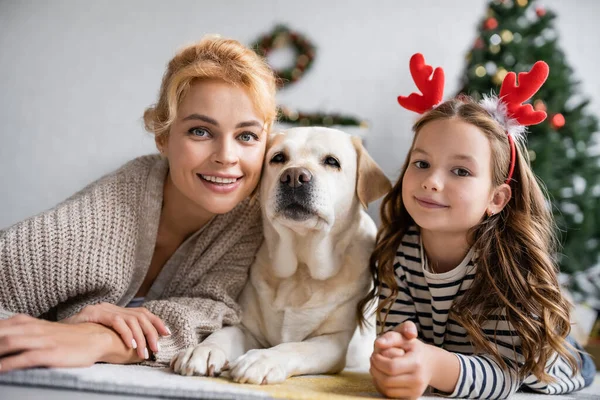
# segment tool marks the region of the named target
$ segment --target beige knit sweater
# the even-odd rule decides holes
[[[74,314],[86,305],[104,302],[125,306],[134,296],[144,279],[153,256],[162,204],[163,188],[168,169],[168,163],[155,154],[133,160],[115,172],[100,179],[52,209],[0,232],[0,320],[16,313],[24,313],[53,320],[61,320]],[[144,306],[163,320],[172,332],[171,336],[160,339],[160,353],[155,355],[158,362],[167,363],[179,350],[198,343],[203,336],[225,325],[240,322],[240,309],[236,300],[247,278],[248,270],[262,241],[262,229],[258,202],[250,203],[247,199],[229,213],[217,216],[200,231],[188,238],[168,260],[147,295]]]

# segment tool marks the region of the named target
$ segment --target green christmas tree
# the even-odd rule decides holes
[[[598,120],[586,110],[588,103],[577,90],[578,84],[573,77],[573,72],[557,43],[557,34],[553,25],[556,15],[533,0],[494,0],[489,3],[487,14],[481,23],[478,36],[468,56],[468,64],[464,73],[461,92],[469,94],[477,99],[492,91],[497,94],[501,83],[508,71],[527,72],[538,59],[549,63],[550,77],[531,101],[536,110],[545,110],[549,117],[541,124],[529,127],[527,137],[531,163],[536,174],[546,186],[557,224],[562,247],[559,259],[561,271],[570,274],[585,270],[600,263],[600,168],[598,151],[594,152],[593,147],[598,145]]]

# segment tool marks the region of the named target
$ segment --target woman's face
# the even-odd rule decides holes
[[[160,147],[170,166],[169,177],[175,189],[183,200],[198,208],[200,213],[219,214],[227,213],[253,192],[260,178],[268,134],[264,130],[265,122],[257,113],[250,98],[244,89],[216,80],[206,80],[193,83],[179,106],[177,118],[172,125],[168,136]]]

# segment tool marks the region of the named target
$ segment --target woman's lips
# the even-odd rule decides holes
[[[232,192],[236,190],[241,184],[243,177],[237,178],[235,182],[229,183],[221,183],[213,182],[203,178],[200,174],[197,174],[198,178],[205,187],[214,192],[220,194],[227,194]]]

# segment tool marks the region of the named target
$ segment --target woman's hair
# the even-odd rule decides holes
[[[557,266],[553,258],[557,244],[552,216],[542,189],[530,167],[526,148],[516,141],[516,164],[511,184],[512,196],[503,211],[490,217],[484,217],[469,233],[469,238],[477,256],[476,263],[478,272],[470,289],[451,308],[449,317],[466,329],[477,352],[491,354],[502,366],[507,367],[497,348],[489,342],[483,332],[482,326],[493,315],[503,314],[505,319],[521,338],[520,352],[526,361],[519,370],[520,377],[533,373],[542,380],[552,379],[545,372],[546,365],[555,352],[567,359],[575,372],[578,365],[565,338],[570,330],[570,305],[561,293],[557,279]],[[370,268],[376,285],[359,306],[363,309],[374,298],[381,294],[382,283],[391,289],[391,295],[381,301],[378,307],[378,315],[395,301],[398,291],[393,266],[397,250],[405,233],[414,222],[402,202],[402,181],[409,162],[410,151],[397,182],[381,204],[381,226],[377,235],[377,243],[370,260]],[[481,106],[467,98],[457,98],[445,102],[422,116],[413,127],[415,135],[411,149],[422,127],[431,121],[456,118],[478,127],[487,137],[491,147],[492,183],[495,188],[506,181],[510,162],[510,149],[506,131]]]
[[[246,90],[256,110],[265,122],[265,129],[269,131],[277,115],[275,98],[276,88],[276,80],[273,72],[264,59],[237,41],[211,35],[205,37],[199,41],[180,50],[170,62],[163,77],[158,100],[156,104],[146,109],[144,113],[145,128],[159,138],[168,135],[171,126],[177,116],[178,107],[193,82],[205,79],[217,79],[242,88]]]

